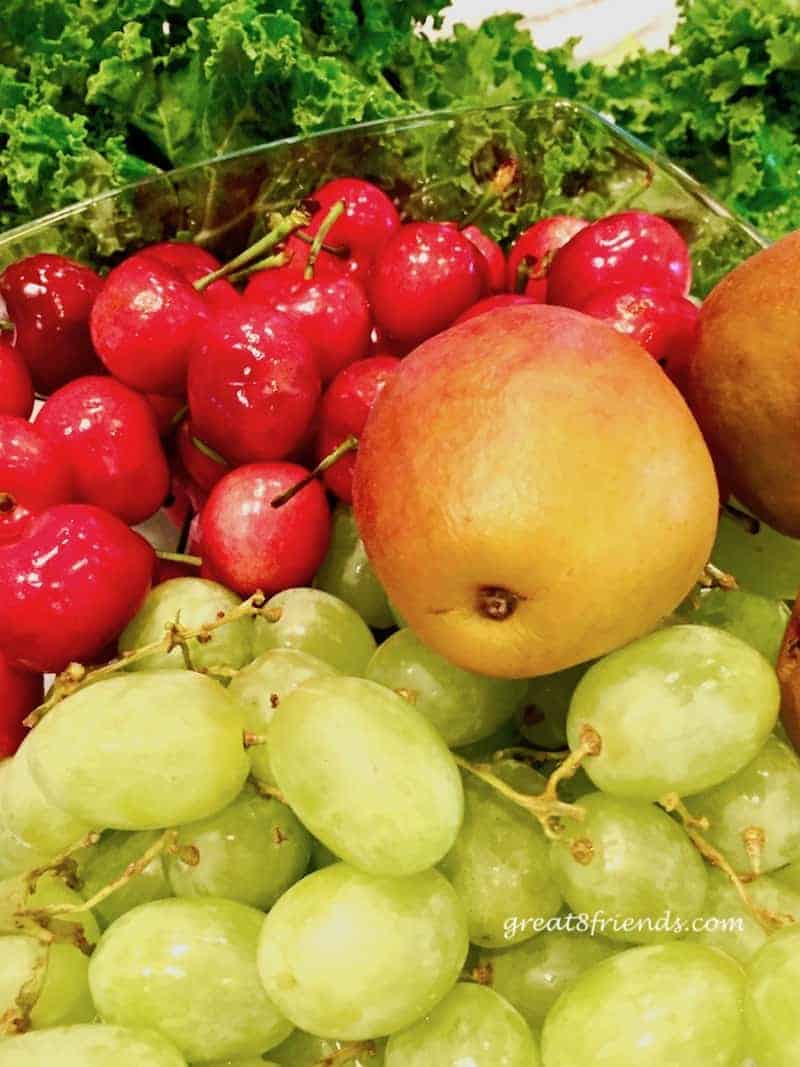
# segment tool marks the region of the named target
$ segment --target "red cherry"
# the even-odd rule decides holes
[[[377,325],[388,335],[402,341],[417,343],[447,327],[459,314],[483,295],[485,284],[485,272],[479,253],[472,242],[453,226],[437,223],[408,223],[400,227],[385,243],[375,259],[369,292]]]
[[[19,747],[28,731],[22,724],[27,715],[42,702],[44,695],[43,674],[18,670],[9,666],[5,656],[0,652],[0,760],[12,756]]]
[[[317,443],[317,455],[320,460],[328,455],[351,434],[357,437],[361,434],[372,406],[387,382],[396,371],[401,361],[393,356],[378,356],[363,360],[344,369],[334,380],[324,395],[321,407],[320,426]],[[352,452],[346,454],[324,473],[324,482],[335,495],[348,503],[352,502],[352,482],[356,456]]]
[[[268,282],[266,295],[261,295],[264,275],[270,272],[262,272],[252,278],[245,291],[245,299],[253,303],[271,307],[292,317],[310,344],[316,358],[323,382],[328,382],[345,366],[366,356],[370,344],[371,312],[363,286],[352,277],[341,277],[326,281],[298,281],[277,293]]]
[[[28,418],[34,408],[34,392],[30,373],[20,353],[9,343],[0,337],[0,414],[8,414]]]
[[[390,198],[374,184],[357,178],[340,178],[328,182],[313,193],[310,199],[317,206],[306,232],[314,236],[330,211],[338,201],[344,201],[344,211],[327,233],[326,243],[336,247],[344,247],[351,255],[362,260],[371,258],[400,225],[400,218],[398,212]]]
[[[490,293],[501,293],[506,287],[506,272],[507,268],[506,259],[502,249],[499,244],[492,239],[475,225],[468,225],[461,231],[473,244],[482,255],[486,263],[486,278]]]
[[[74,489],[69,465],[61,447],[48,439],[39,429],[22,418],[9,415],[0,415],[0,545],[20,538],[25,533],[32,518],[51,506],[72,501]]]
[[[673,381],[683,392],[686,388],[689,362],[696,342],[699,320],[699,310],[690,300],[670,290],[641,287],[631,289],[624,285],[615,285],[598,290],[581,309],[584,313],[608,323],[616,330],[629,336],[647,350],[663,367]]]
[[[180,425],[177,435],[178,454],[185,470],[194,484],[207,494],[229,470],[229,466],[222,458],[217,456],[195,436],[192,422],[186,418]]]
[[[549,303],[580,309],[597,290],[612,284],[622,284],[630,288],[640,287],[665,288],[682,295],[688,294],[691,281],[691,263],[687,245],[676,229],[662,218],[645,212],[632,211],[608,216],[585,227],[556,253],[550,269],[547,298]]]
[[[190,242],[180,241],[168,241],[148,246],[136,255],[150,256],[174,268],[190,282],[194,283],[220,268],[222,264],[215,256],[206,250]],[[206,303],[214,307],[226,307],[239,301],[240,295],[231,283],[225,279],[220,279],[203,289],[202,296]]]
[[[461,314],[455,321],[455,325],[502,307],[521,305],[531,305],[541,303],[533,297],[524,294],[508,293],[500,293],[480,300]]]
[[[370,337],[370,346],[368,354],[370,357],[380,355],[389,355],[401,358],[409,353],[413,346],[406,342],[401,342],[387,336],[377,327],[373,326]]]
[[[124,261],[110,273],[92,311],[91,330],[95,346],[109,371],[122,382],[141,391],[181,396],[185,391],[189,357],[206,319],[206,306],[200,295],[176,269],[150,256],[139,254]]]
[[[152,583],[155,586],[175,578],[192,577],[196,577],[200,575],[199,567],[177,561],[158,559],[157,561]]]
[[[523,232],[512,247],[508,257],[506,287],[510,292],[518,292],[520,282],[520,269],[524,264],[526,271],[522,293],[540,303],[547,301],[549,271],[555,253],[573,237],[590,224],[585,220],[574,216],[556,215],[537,222]]]
[[[169,490],[169,470],[159,437],[155,416],[145,397],[110,377],[90,376],[73,381],[52,394],[38,414],[35,425],[46,437],[60,445],[72,472],[76,501],[104,507],[130,525],[143,522],[159,509]]]
[[[152,410],[156,420],[159,436],[163,438],[169,436],[175,427],[175,421],[178,414],[185,406],[184,400],[179,397],[152,393],[148,393],[144,396]]]
[[[326,554],[330,535],[330,513],[324,490],[318,481],[312,481],[283,506],[273,509],[271,501],[309,475],[305,468],[284,461],[243,466],[227,474],[214,488],[203,511],[200,522],[204,571],[243,596],[260,589],[270,595],[285,588],[308,585]]]
[[[221,311],[207,324],[202,342],[191,361],[189,377],[189,403],[193,425],[199,438],[233,464],[284,457],[300,444],[313,417],[320,393],[320,378],[312,350],[293,320],[282,314],[243,301],[239,307]]]
[[[91,269],[61,255],[37,254],[11,264],[0,276],[0,295],[5,301],[8,315],[15,325],[15,345],[29,368],[35,389],[44,394],[48,394],[78,376],[102,372],[102,367],[92,346],[89,328],[90,311],[103,285],[102,279]]]
[[[150,544],[113,515],[97,507],[79,504],[66,504],[53,507],[31,521],[26,536],[13,543],[0,546],[0,645],[12,666],[43,672],[60,672],[70,661],[89,662],[114,640],[138,609],[149,588],[156,558]]]

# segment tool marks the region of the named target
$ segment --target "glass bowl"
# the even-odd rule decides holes
[[[591,218],[628,207],[652,211],[670,219],[686,237],[692,252],[696,295],[701,297],[734,265],[768,243],[761,235],[730,212],[690,176],[594,111],[566,100],[544,100],[489,108],[430,113],[374,122],[266,144],[169,172],[71,206],[0,235],[0,267],[36,251],[62,252],[102,269],[113,265],[124,254],[152,242],[176,238],[193,240],[225,259],[237,253],[264,231],[271,212],[285,211],[330,177],[349,175],[370,179],[394,196],[407,218],[462,221],[471,216],[496,239],[504,240],[541,217],[557,213],[579,214]],[[504,196],[493,196],[487,187],[500,166],[513,160],[516,178]]]

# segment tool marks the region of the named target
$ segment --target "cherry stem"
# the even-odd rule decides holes
[[[277,222],[268,233],[226,264],[195,282],[194,287],[197,291],[202,292],[215,281],[228,277],[255,261],[284,241],[292,232],[308,223],[309,217],[307,213],[299,209],[295,209],[283,218],[279,217]]]
[[[342,245],[337,246],[326,243],[322,243],[322,250],[340,258],[345,258],[349,255],[349,251],[347,247]],[[315,239],[315,235],[311,235],[299,229],[296,234],[299,239],[308,244],[313,245]]]
[[[189,413],[188,405],[184,404],[175,414],[170,421],[170,428],[171,430],[180,425]]]
[[[729,503],[726,503],[721,506],[721,511],[743,528],[749,535],[755,535],[759,533],[761,528],[760,520]]]
[[[182,563],[188,566],[201,567],[203,562],[202,558],[197,556],[179,552],[159,551],[156,552],[157,558],[161,560],[178,563]]]
[[[334,203],[321,223],[317,232],[314,236],[310,249],[304,273],[304,280],[312,280],[314,276],[314,267],[317,259],[323,248],[327,234],[346,209],[345,200],[339,200]]]
[[[484,214],[496,201],[501,200],[516,180],[520,166],[516,160],[510,160],[500,165],[476,204],[459,226],[462,230],[478,221]]]
[[[217,464],[227,467],[227,461],[221,455],[200,439],[192,434],[191,440],[192,444],[205,456]]]
[[[712,562],[707,563],[699,580],[699,584],[705,588],[720,588],[725,590],[734,591],[739,589],[738,582],[734,576],[716,567]]]
[[[370,1040],[346,1045],[313,1064],[311,1067],[338,1067],[351,1062],[359,1056],[367,1056],[371,1057],[377,1054],[377,1048],[375,1042]]]
[[[291,255],[285,252],[279,252],[258,261],[242,269],[231,275],[229,279],[232,283],[236,283],[245,280],[255,273],[284,266],[291,261]]]
[[[344,455],[357,449],[359,444],[358,436],[349,435],[306,476],[288,489],[272,499],[270,503],[272,508],[279,508],[287,503],[320,475],[324,473],[339,461]]]

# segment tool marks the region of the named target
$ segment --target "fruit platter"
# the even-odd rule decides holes
[[[386,120],[258,147],[151,178],[0,235],[0,1067],[341,1067],[797,1067],[800,961],[800,503],[793,455],[800,241],[793,235],[772,246],[680,170],[586,107],[551,101]]]

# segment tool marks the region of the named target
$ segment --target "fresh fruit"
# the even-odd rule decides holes
[[[185,407],[182,397],[171,396],[155,393],[146,393],[145,397],[152,410],[155,417],[159,434],[163,438],[168,437],[174,429],[176,423]]]
[[[717,627],[724,630],[745,641],[760,652],[772,664],[776,663],[790,614],[783,600],[767,597],[737,589],[733,590],[716,588],[696,592],[678,609],[677,614],[681,621]]]
[[[765,522],[741,522],[724,513],[721,517],[716,541],[712,553],[712,560],[722,571],[735,575],[739,585],[743,590],[776,599],[794,599],[800,586],[800,541],[783,535],[772,529]]]
[[[186,1067],[186,1062],[180,1053],[168,1042],[155,1033],[97,1024],[57,1027],[45,1031],[35,1031],[0,1044],[0,1067],[37,1067],[49,1063],[58,1063],[59,1067],[119,1067],[123,1064],[147,1064],[147,1067]]]
[[[0,336],[0,414],[12,415],[27,419],[32,412],[34,401],[34,392],[30,374],[26,364],[16,349]]]
[[[0,545],[17,540],[24,535],[32,519],[53,505],[65,503],[73,499],[74,489],[72,475],[62,449],[57,442],[51,442],[39,429],[17,416],[0,414]]]
[[[553,258],[557,251],[574,236],[589,225],[587,220],[571,216],[556,215],[537,221],[519,236],[512,247],[508,257],[506,287],[511,293],[522,293],[538,303],[547,302],[548,277]]]
[[[553,750],[563,749],[567,745],[566,726],[569,705],[578,683],[591,665],[587,663],[549,675],[544,675],[530,680],[523,709],[519,718],[519,730],[528,743],[540,749]]]
[[[751,1043],[764,1067],[792,1067],[796,1061],[797,1042],[800,1038],[800,1029],[795,1008],[797,987],[800,980],[800,927],[795,926],[778,933],[759,951],[749,964],[745,1003],[745,1012],[748,1034]]]
[[[295,1029],[285,1042],[270,1051],[270,1060],[268,1066],[274,1061],[274,1067],[307,1067],[311,1064],[318,1064],[339,1051],[343,1056],[348,1052],[352,1052],[352,1059],[345,1061],[349,1067],[384,1067],[383,1051],[386,1041],[371,1041],[363,1052],[356,1052],[352,1043],[320,1037]]]
[[[0,760],[13,755],[21,744],[27,732],[22,720],[42,701],[44,690],[42,674],[11,668],[4,654],[0,651]]]
[[[551,673],[615,648],[652,628],[688,594],[707,560],[716,527],[717,495],[713,465],[694,421],[676,390],[641,348],[604,325],[570,310],[539,306],[502,309],[467,322],[426,343],[404,361],[373,408],[360,442],[354,482],[355,516],[369,557],[389,597],[424,642],[461,667],[484,674],[517,677]]]
[[[394,627],[394,621],[386,595],[377,579],[366,555],[366,551],[357,529],[352,509],[340,503],[334,510],[330,544],[324,560],[314,578],[313,586],[338,598],[351,606],[370,627],[381,630]]]
[[[205,249],[190,242],[180,241],[167,241],[148,246],[138,254],[154,258],[176,269],[190,282],[195,283],[221,267],[220,261]],[[225,308],[239,302],[239,293],[227,279],[219,279],[204,288],[202,294],[204,301],[213,307]]]
[[[454,325],[464,322],[498,308],[516,306],[532,305],[538,303],[534,298],[523,294],[509,293],[500,293],[495,295],[483,298],[466,310],[455,320]]]
[[[500,245],[475,225],[466,225],[461,231],[462,235],[468,238],[482,256],[485,263],[484,272],[488,290],[492,293],[500,293],[505,289],[507,264],[504,253]]]
[[[131,833],[120,831],[106,831],[98,844],[88,848],[77,855],[81,894],[86,901],[125,875],[131,864],[136,863],[162,836],[158,829]],[[172,890],[166,876],[163,853],[159,853],[132,878],[93,908],[93,913],[104,928],[126,913],[141,905],[172,896]]]
[[[217,483],[230,469],[229,464],[196,436],[191,420],[187,418],[181,422],[176,436],[178,455],[186,473],[201,491],[209,493]]]
[[[371,258],[400,225],[400,219],[397,210],[389,197],[373,183],[350,177],[333,179],[316,190],[309,199],[314,211],[306,233],[314,235],[332,208],[340,201],[345,208],[327,233],[327,242],[333,246],[345,249],[350,255],[360,259]]]

